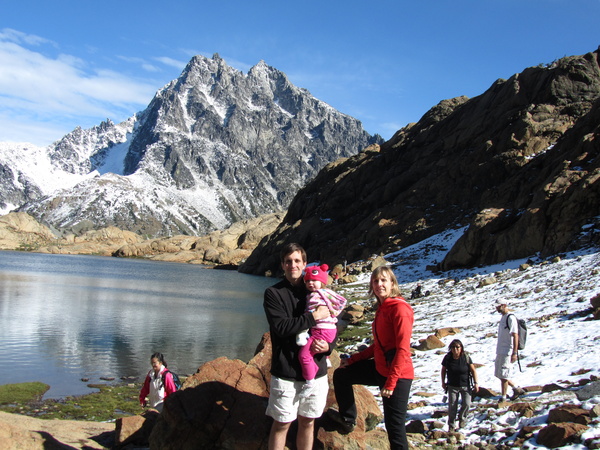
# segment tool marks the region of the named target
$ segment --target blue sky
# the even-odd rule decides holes
[[[48,145],[78,126],[89,128],[108,118],[117,123],[146,108],[157,90],[178,76],[194,54],[210,57],[217,52],[228,64],[244,72],[261,60],[287,74],[292,83],[309,91],[338,110],[361,120],[365,129],[389,139],[396,130],[418,119],[439,101],[462,95],[472,97],[483,93],[497,78],[507,78],[527,67],[548,63],[565,56],[584,54],[596,50],[600,44],[600,0],[427,0],[403,1],[307,0],[303,2],[230,0],[209,3],[196,0],[74,2],[70,0],[37,1],[4,2],[0,19],[0,141],[29,142],[39,145]]]

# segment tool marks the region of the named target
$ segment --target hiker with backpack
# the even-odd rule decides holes
[[[496,300],[496,311],[502,314],[498,328],[497,344],[495,366],[495,376],[501,380],[501,401],[507,400],[507,392],[510,385],[513,389],[513,394],[511,398],[513,400],[526,393],[524,389],[514,384],[510,379],[513,371],[514,363],[518,361],[519,339],[519,322],[514,314],[509,313],[508,300],[504,298]]]
[[[479,388],[476,370],[472,360],[469,354],[465,352],[462,342],[455,338],[449,345],[449,351],[442,360],[441,379],[442,377],[442,387],[447,394],[448,398],[448,423],[449,431],[456,431],[457,412],[459,428],[464,428],[466,425],[466,421],[471,402],[472,393],[477,393]],[[459,397],[461,405],[460,410],[458,409]]]
[[[142,407],[148,406],[161,412],[166,398],[177,390],[177,387],[174,379],[174,375],[167,368],[167,364],[162,354],[157,352],[151,355],[150,361],[152,368],[148,373],[145,380],[139,396],[139,400]]]

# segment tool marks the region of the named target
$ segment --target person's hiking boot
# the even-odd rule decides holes
[[[513,396],[512,394],[511,400],[515,400],[519,397],[526,394],[527,391],[524,389],[520,387],[514,387],[513,390]]]
[[[456,427],[454,423],[450,423],[449,422],[448,427],[449,432],[453,432],[456,431]]]
[[[327,414],[328,418],[336,424],[338,431],[342,434],[347,434],[351,433],[354,429],[356,425],[355,422],[347,421],[341,416],[339,412],[333,409],[328,409]]]

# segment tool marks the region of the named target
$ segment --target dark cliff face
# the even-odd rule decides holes
[[[282,243],[296,241],[304,245],[311,260],[320,260],[331,265],[345,260],[353,261],[407,246],[451,227],[469,225],[468,230],[438,267],[444,269],[485,264],[529,256],[536,253],[551,254],[584,244],[576,239],[582,227],[600,214],[599,133],[600,71],[597,51],[581,56],[564,58],[546,67],[529,68],[507,80],[499,80],[480,96],[470,99],[464,97],[443,101],[432,109],[417,123],[405,127],[381,147],[329,165],[295,197],[281,226],[258,247],[240,270],[258,274],[277,270],[277,253]]]

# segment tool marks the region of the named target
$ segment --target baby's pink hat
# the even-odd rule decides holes
[[[327,271],[329,268],[328,264],[323,264],[319,266],[313,265],[315,266],[308,266],[305,270],[304,281],[314,280],[319,281],[326,285],[328,284],[328,275]]]

